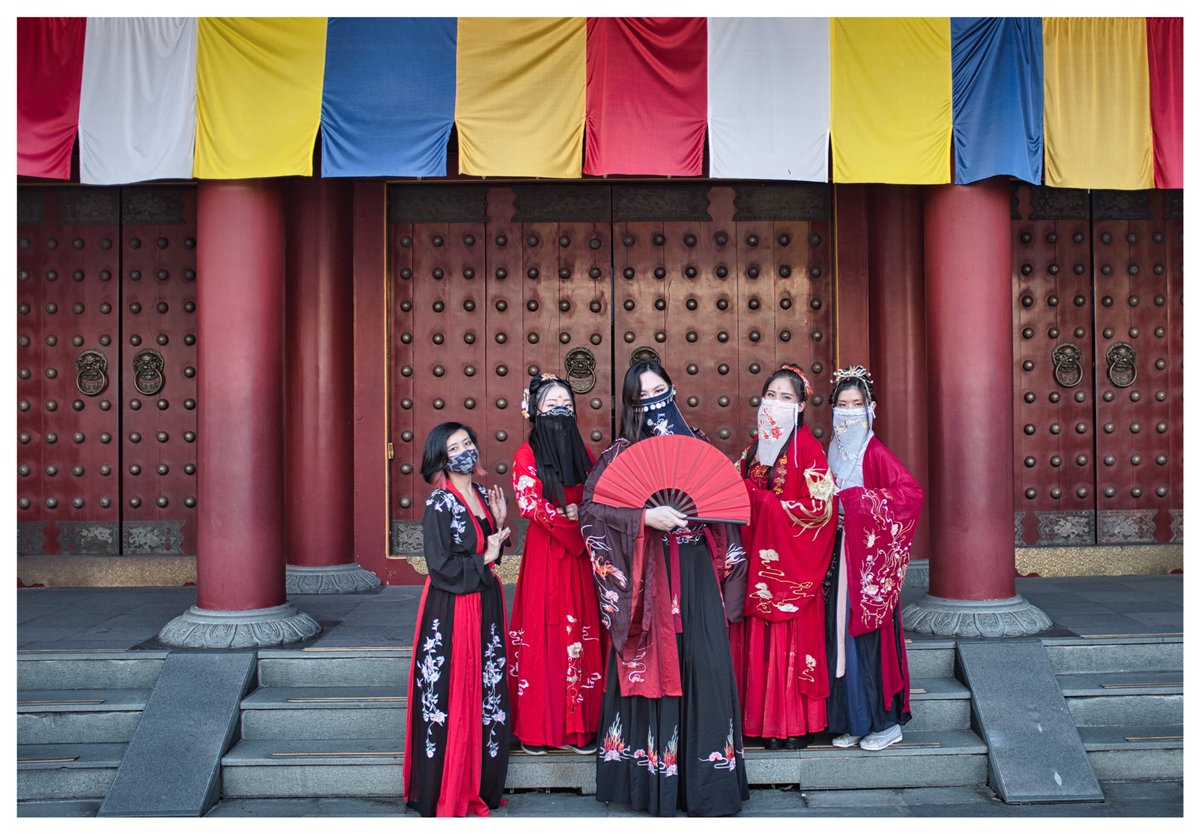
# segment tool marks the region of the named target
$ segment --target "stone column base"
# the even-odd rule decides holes
[[[905,606],[902,613],[904,628],[909,631],[937,636],[998,638],[1036,635],[1051,628],[1053,624],[1046,614],[1018,595],[1003,600],[965,600],[949,599],[927,594],[915,602]]]
[[[909,588],[928,590],[929,586],[929,559],[911,560],[906,571],[904,583],[904,587]]]
[[[222,649],[264,647],[300,641],[321,633],[321,627],[313,618],[299,610],[291,602],[276,607],[235,611],[222,611],[202,609],[195,606],[170,622],[160,632],[157,639],[166,644],[180,647]]]
[[[355,563],[314,567],[291,565],[286,565],[286,594],[340,594],[357,593],[378,587],[382,584],[376,575]]]

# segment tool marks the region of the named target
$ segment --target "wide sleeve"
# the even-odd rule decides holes
[[[512,481],[520,516],[544,529],[570,554],[577,555],[583,552],[583,542],[578,522],[570,519],[565,513],[545,499],[543,492],[543,483],[538,476],[535,457],[527,442],[517,452],[513,460]]]
[[[474,528],[467,518],[468,511],[446,490],[435,490],[427,500],[422,523],[424,544],[423,550],[432,585],[449,593],[462,594],[477,592],[492,581],[494,576],[484,563],[482,554],[477,554]]]
[[[727,622],[741,622],[744,616],[748,576],[748,560],[744,546],[741,525],[721,524],[723,535],[718,538],[724,540],[724,560],[722,576],[722,592]]]
[[[923,490],[901,462],[876,437],[872,439],[863,460],[864,487],[856,487],[838,493],[844,509],[845,538],[848,567],[848,590],[855,613],[849,625],[854,636],[878,629],[897,604],[911,555],[912,541],[923,503]]]
[[[619,439],[600,458],[587,479],[579,511],[581,531],[591,559],[601,618],[618,652],[622,651],[629,633],[633,604],[641,601],[634,598],[633,568],[639,539],[642,535],[644,511],[640,509],[612,507],[592,500],[596,484],[608,465],[628,443]]]
[[[747,612],[758,618],[774,622],[794,619],[805,608],[821,598],[821,583],[830,562],[836,529],[836,500],[833,495],[833,483],[825,456],[815,438],[807,435],[788,452],[791,459],[776,466],[775,480],[782,485],[780,490],[761,488],[751,481],[746,481],[751,493],[752,515],[751,543],[748,554],[749,570]]]

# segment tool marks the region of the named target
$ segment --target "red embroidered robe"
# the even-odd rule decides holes
[[[730,625],[731,646],[743,715],[743,731],[752,737],[783,738],[817,732],[826,726],[825,700],[829,693],[828,668],[825,657],[824,607],[820,585],[830,563],[836,531],[836,499],[833,495],[833,481],[823,449],[807,426],[801,426],[775,462],[774,471],[751,458],[752,445],[743,455],[741,467],[751,499],[751,523],[745,533],[748,573],[744,622]]]
[[[873,435],[864,453],[862,465],[864,486],[839,491],[838,497],[844,509],[843,534],[850,634],[856,636],[879,630],[883,694],[886,702],[903,690],[905,711],[909,710],[909,673],[903,640],[896,640],[897,619],[892,616],[897,606],[910,558],[913,536],[923,501],[923,490],[895,455]]]

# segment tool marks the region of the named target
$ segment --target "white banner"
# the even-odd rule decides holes
[[[715,178],[764,179],[827,182],[830,121],[830,47],[828,18],[709,18],[708,23],[708,132],[710,155],[710,175]]]
[[[195,18],[88,18],[86,32],[79,123],[81,182],[88,184],[120,184],[159,179],[192,179],[196,116],[196,75],[197,23]]]

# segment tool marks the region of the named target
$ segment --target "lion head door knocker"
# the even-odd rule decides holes
[[[1068,342],[1057,345],[1052,352],[1052,360],[1054,367],[1054,376],[1059,385],[1066,388],[1075,387],[1083,380],[1083,370],[1081,364],[1082,352],[1080,348],[1074,344]]]
[[[103,352],[93,349],[81,351],[76,360],[77,373],[76,387],[83,394],[90,397],[97,396],[105,390],[108,384],[107,370],[108,364],[106,356]]]
[[[648,346],[639,346],[633,350],[630,356],[630,366],[642,361],[652,361],[661,364],[661,359],[658,353],[652,348]]]
[[[594,388],[596,381],[596,360],[594,355],[588,348],[578,347],[567,352],[564,358],[564,366],[569,383],[576,394],[585,394]]]
[[[164,360],[161,353],[153,349],[143,349],[135,355],[133,360],[134,380],[135,388],[142,394],[146,396],[152,396],[158,393],[164,385]]]
[[[1122,341],[1111,345],[1106,354],[1106,359],[1108,366],[1107,376],[1110,381],[1116,387],[1125,388],[1131,386],[1136,379],[1137,374],[1135,365],[1136,361],[1136,350],[1129,344]]]

